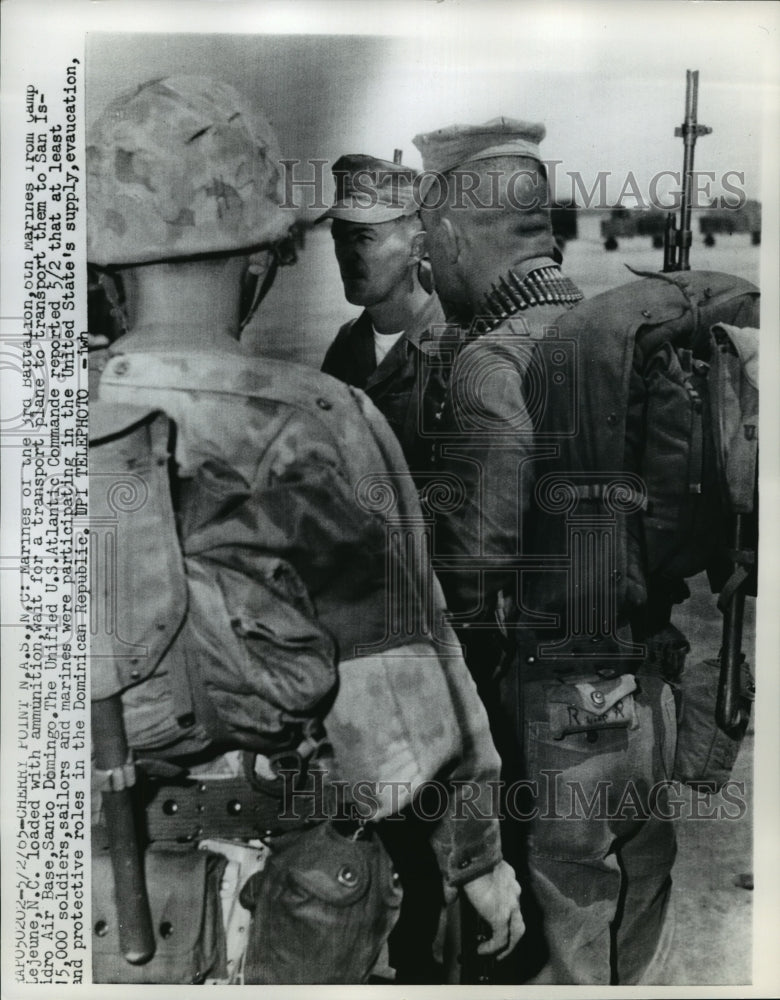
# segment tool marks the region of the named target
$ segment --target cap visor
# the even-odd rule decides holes
[[[390,221],[411,214],[416,211],[416,206],[396,207],[378,204],[367,206],[337,204],[333,206],[315,220],[315,225],[328,219],[336,219],[349,222],[368,224],[377,224]]]

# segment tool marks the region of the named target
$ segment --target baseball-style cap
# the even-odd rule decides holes
[[[412,141],[422,155],[424,171],[442,174],[470,163],[499,156],[523,156],[542,161],[539,146],[546,134],[546,127],[540,123],[531,123],[501,116],[480,125],[454,125],[415,136]]]
[[[387,222],[416,212],[419,207],[415,199],[414,183],[418,173],[406,166],[363,154],[349,154],[340,157],[333,166],[332,171],[336,184],[334,204],[315,221],[334,219],[371,224]]]

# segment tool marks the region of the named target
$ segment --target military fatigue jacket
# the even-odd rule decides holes
[[[400,443],[412,474],[419,473],[428,468],[431,448],[424,432],[431,428],[431,417],[440,404],[444,390],[444,367],[435,362],[435,341],[446,323],[438,297],[433,293],[411,326],[393,346],[378,366],[376,362],[372,321],[367,311],[342,326],[326,354],[322,366],[322,371],[365,391],[386,418]]]
[[[490,332],[464,343],[454,364],[442,407],[436,446],[435,471],[458,485],[451,502],[440,509],[436,521],[435,564],[450,607],[465,622],[492,622],[499,591],[516,593],[524,514],[528,509],[533,486],[534,426],[541,407],[550,401],[544,384],[545,370],[537,357],[548,326],[561,312],[560,304],[536,308],[510,318]],[[568,371],[567,364],[560,365],[561,374]]]
[[[335,772],[341,781],[379,785],[380,817],[401,809],[423,782],[439,778],[450,791],[446,814],[431,830],[444,880],[454,886],[490,870],[500,859],[497,821],[476,816],[460,802],[498,775],[498,758],[490,737],[487,719],[444,613],[444,603],[427,554],[429,533],[398,445],[381,416],[364,394],[303,366],[245,355],[233,341],[196,343],[185,353],[160,330],[122,338],[113,345],[99,383],[100,405],[162,410],[175,425],[174,461],[181,481],[209,470],[215,489],[211,510],[190,512],[182,531],[182,550],[251,576],[258,562],[270,556],[291,565],[311,598],[320,627],[333,639],[338,655],[338,692],[323,722],[335,753]],[[149,593],[135,591],[132,575],[124,599],[133,607],[149,607],[149,620],[132,619],[123,626],[122,641],[153,646],[156,625]],[[154,526],[146,521],[143,548],[145,559],[170,559],[165,539],[154,545]],[[146,587],[156,571],[149,565],[138,578]],[[118,671],[132,669],[118,651]],[[160,566],[160,580],[170,577],[170,567]]]

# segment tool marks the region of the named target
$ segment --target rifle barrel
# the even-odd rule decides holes
[[[694,149],[697,137],[697,116],[699,71],[686,70],[686,95],[684,125],[682,129],[684,146],[683,195],[681,206],[679,270],[690,270],[689,256],[691,243],[691,225],[693,170],[694,162]]]
[[[699,70],[686,70],[686,90],[684,119],[683,124],[675,129],[675,135],[684,139],[684,155],[679,229],[668,225],[664,247],[664,257],[663,272],[669,272],[690,269],[690,250],[692,243],[691,218],[692,211],[694,152],[697,137],[711,133],[712,129],[706,126],[699,125],[697,119]]]

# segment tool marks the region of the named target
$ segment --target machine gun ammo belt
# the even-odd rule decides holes
[[[255,788],[245,779],[240,778],[193,780],[170,784],[150,783],[150,796],[145,809],[147,835],[150,841],[191,841],[211,838],[234,839],[255,839],[291,831],[325,819],[320,784],[306,789],[290,788],[284,797],[280,786],[278,795]]]

